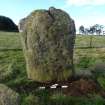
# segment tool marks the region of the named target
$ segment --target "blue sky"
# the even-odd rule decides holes
[[[105,25],[105,0],[1,0],[0,3],[0,15],[3,15],[9,17],[10,17],[17,25],[20,19],[25,17],[31,13],[29,12],[31,12],[36,9],[47,9],[51,6],[65,10],[75,21],[77,29],[80,25],[85,25],[83,26],[88,27],[97,23],[98,24],[100,24]]]

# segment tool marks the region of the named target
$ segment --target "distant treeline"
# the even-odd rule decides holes
[[[89,28],[85,28],[82,24],[79,28],[79,34],[88,35],[105,35],[105,33],[104,26],[99,24],[94,24],[96,25],[90,26]]]

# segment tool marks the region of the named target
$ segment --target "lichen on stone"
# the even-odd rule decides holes
[[[48,10],[36,10],[29,15],[26,19],[23,32],[22,33],[21,37],[24,51],[26,60],[27,70],[28,78],[38,81],[43,82],[56,80],[54,81],[61,81],[66,80],[72,75],[73,67],[73,50],[75,38],[75,24],[74,22],[67,13],[59,9],[57,9],[52,7]]]
[[[19,94],[14,91],[5,85],[4,84],[0,84],[0,105],[20,105],[20,101]]]

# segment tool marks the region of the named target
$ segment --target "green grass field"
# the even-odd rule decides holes
[[[76,68],[79,69],[84,68],[88,68],[97,63],[100,63],[105,62],[105,36],[93,36],[81,35],[77,35],[75,43],[74,56],[74,63]],[[19,49],[20,53],[22,53],[21,49],[22,49],[22,48],[20,40],[20,36],[19,33],[12,33],[4,32],[0,32],[0,51],[6,51],[11,50],[11,52],[14,50],[18,50],[17,51],[18,52]],[[88,48],[90,47],[90,43],[91,38],[92,36],[92,45],[91,47],[94,47],[92,48]],[[16,51],[13,52],[16,53],[17,55]],[[24,56],[22,54],[20,55]],[[13,56],[12,58],[14,59]],[[101,48],[98,48],[99,47]]]
[[[0,32],[0,83],[1,83],[5,84],[14,89],[19,86],[24,85],[30,84],[31,83],[27,78],[26,72],[25,63],[24,57],[21,45],[19,33],[14,33]],[[96,64],[105,64],[105,47],[104,49],[105,43],[105,36],[92,36],[93,41],[92,47],[95,47],[93,48],[89,48],[90,46],[90,38],[91,36],[77,36],[76,38],[76,42],[74,52],[74,63],[76,71],[83,70],[88,70],[94,68]],[[32,92],[28,93],[28,92],[23,93],[25,92],[20,93],[21,99],[21,105],[38,105],[37,100],[39,95],[40,97],[40,105],[105,105],[105,101],[102,97],[98,96],[94,96],[94,97],[90,99],[81,97],[82,98],[76,97],[67,97],[59,93],[55,95],[53,93],[52,95],[47,92],[40,91],[42,92],[36,92],[38,93]],[[99,81],[105,90],[105,78],[101,77],[100,76]],[[96,47],[103,47],[101,48],[94,48]],[[38,95],[36,96],[32,95],[34,94]],[[98,69],[103,69],[102,67]]]
[[[77,35],[75,46],[75,47],[105,47],[105,36],[99,35],[101,36],[89,35]],[[91,46],[90,45],[91,39],[92,41]]]
[[[2,32],[0,32],[0,50],[7,49],[21,49],[21,45],[19,35],[18,33]]]
[[[22,47],[21,46],[19,33],[15,33],[11,32],[13,33],[7,32],[0,32],[0,50],[3,49],[21,49]],[[78,48],[79,46],[79,48],[83,47],[81,48],[90,47],[90,43],[91,37],[92,39],[92,46],[91,47],[105,47],[105,36],[91,36],[87,35],[89,36],[85,35],[77,35],[75,43],[75,47]]]

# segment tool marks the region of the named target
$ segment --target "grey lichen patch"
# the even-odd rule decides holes
[[[18,93],[17,93],[11,89],[6,86],[2,84],[0,84],[0,105],[20,105],[20,99]]]
[[[75,26],[74,22],[69,16],[67,13],[59,9],[56,9],[52,7],[48,10],[37,10],[33,12],[26,18],[25,22],[24,29],[21,36],[23,46],[26,60],[27,70],[28,78],[38,81],[43,82],[56,80],[57,81],[67,80],[72,74],[73,68],[73,50],[75,38]]]

